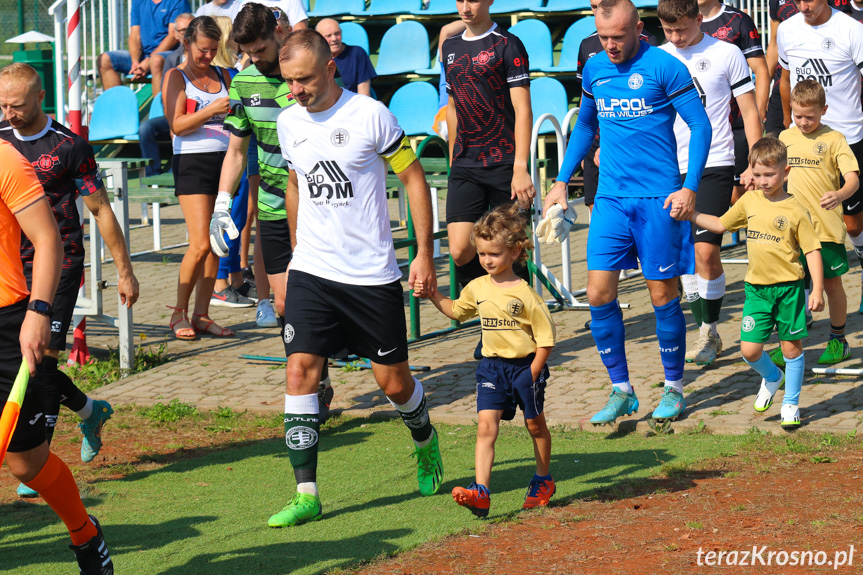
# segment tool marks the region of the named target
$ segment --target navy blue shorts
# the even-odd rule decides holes
[[[526,420],[534,419],[543,413],[546,382],[549,377],[548,367],[544,365],[537,380],[533,382],[530,367],[533,359],[533,355],[523,358],[509,359],[496,357],[492,358],[483,357],[476,371],[477,387],[477,412],[485,410],[503,410],[503,420],[512,420],[516,412],[516,407],[520,407]]]

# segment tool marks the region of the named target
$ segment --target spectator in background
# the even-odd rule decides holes
[[[138,132],[141,156],[153,160],[151,164],[145,168],[145,176],[152,176],[162,173],[161,155],[158,142],[170,140],[170,131],[167,119],[163,114],[155,118],[151,117],[140,123]],[[170,52],[161,54],[154,54],[151,59],[152,89],[155,98],[161,98],[161,86],[166,72],[182,63],[184,59],[184,49],[182,41],[187,28],[194,16],[189,12],[178,15],[174,22],[173,34],[178,43],[177,48]]]
[[[333,60],[335,61],[345,89],[362,95],[371,96],[371,82],[377,75],[367,53],[361,47],[344,44],[342,40],[342,34],[338,21],[326,17],[317,24],[316,29],[326,40],[329,46]]]
[[[152,93],[156,95],[161,93],[161,88],[165,73],[172,68],[177,67],[184,59],[184,50],[182,41],[189,23],[195,16],[188,12],[180,14],[174,21],[172,33],[177,42],[177,46],[170,52],[153,54],[151,58]]]
[[[278,24],[284,32],[294,31],[308,27],[308,18],[301,0],[242,0],[233,2],[234,9],[231,17],[234,21],[242,7],[252,2],[260,4],[271,9],[276,17]],[[288,28],[284,28],[283,21],[288,24]]]
[[[131,24],[128,42],[129,50],[111,51],[99,55],[99,70],[104,90],[121,85],[122,81],[120,74],[131,74],[133,81],[139,81],[147,76],[151,69],[151,55],[170,51],[179,43],[173,34],[174,22],[180,14],[192,11],[188,0],[161,0],[157,2],[150,0],[132,0],[130,20]]]
[[[224,16],[232,19],[233,15],[235,15],[235,7],[241,2],[238,0],[213,0],[205,4],[201,5],[195,13],[195,17],[202,16],[209,16],[215,18],[218,16]]]
[[[180,66],[168,72],[163,93],[164,108],[173,134],[173,167],[175,190],[188,228],[189,245],[180,266],[176,304],[169,325],[177,339],[192,340],[199,331],[218,337],[233,337],[233,332],[214,323],[209,317],[209,307],[219,260],[210,250],[208,226],[214,207],[222,164],[228,145],[229,135],[223,123],[229,108],[229,87],[232,79],[227,71],[211,65],[221,38],[221,30],[211,17],[203,16],[191,20],[184,41],[186,59]],[[196,290],[195,307],[191,325],[187,315],[192,290]]]

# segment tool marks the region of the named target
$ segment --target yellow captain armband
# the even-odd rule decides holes
[[[395,145],[381,154],[388,162],[396,175],[407,169],[417,158],[406,136],[403,136],[401,140]]]

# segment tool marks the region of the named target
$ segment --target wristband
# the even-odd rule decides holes
[[[230,193],[225,191],[218,191],[217,197],[214,208],[214,211],[230,211],[232,201],[232,197]]]

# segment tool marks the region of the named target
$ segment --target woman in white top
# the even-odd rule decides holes
[[[186,221],[189,238],[189,246],[180,266],[176,305],[169,325],[177,339],[196,339],[196,333],[207,333],[219,337],[234,336],[233,332],[214,323],[209,317],[209,306],[218,267],[218,259],[210,249],[208,229],[216,198],[221,167],[228,145],[229,135],[223,124],[229,105],[230,76],[226,70],[209,65],[218,52],[221,30],[211,16],[196,17],[188,26],[184,39],[186,58],[182,65],[167,72],[163,93],[164,107],[173,137],[174,156],[172,166],[177,196]],[[189,301],[194,287],[196,297],[192,323],[187,318]]]

